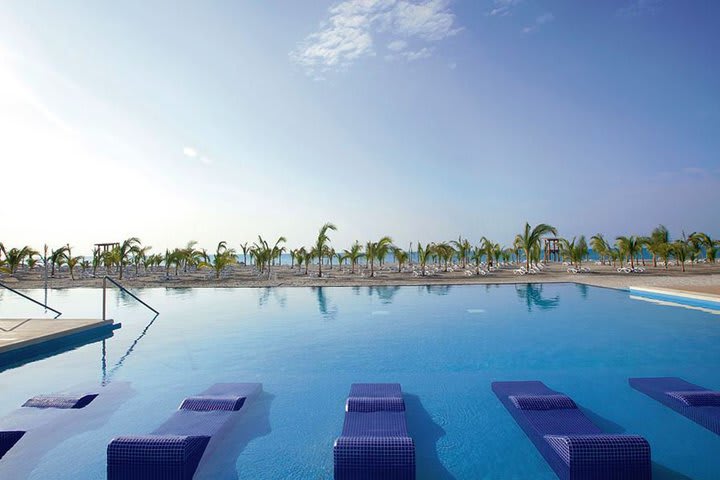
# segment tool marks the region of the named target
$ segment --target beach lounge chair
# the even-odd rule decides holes
[[[43,423],[43,417],[49,417],[51,416],[40,412],[49,409],[80,409],[85,407],[91,403],[97,396],[97,394],[82,394],[78,395],[68,394],[58,394],[54,395],[42,395],[34,397],[28,400],[23,404],[18,416],[21,417],[26,417],[29,429],[34,425]],[[27,432],[27,430],[14,429],[10,430],[0,430],[0,460]]]
[[[631,387],[643,393],[716,434],[720,436],[720,391],[713,391],[676,377],[658,377],[654,378],[632,378],[628,380]]]
[[[149,435],[117,437],[111,441],[107,448],[107,480],[131,480],[170,479],[191,480],[208,445],[218,440],[238,415],[248,400],[259,395],[262,391],[262,385],[258,383],[221,383],[214,385],[199,395],[186,398],[175,413],[162,425]]]
[[[405,406],[400,385],[392,382],[392,384],[353,384],[346,404],[346,411],[342,434],[335,442],[333,449],[335,480],[415,480],[415,448],[413,440],[408,436],[405,415]]]
[[[493,382],[492,389],[561,480],[598,480],[602,479],[625,480],[651,480],[651,467],[650,446],[642,436],[605,434],[582,413],[572,399],[561,393],[551,390],[540,381],[515,381],[511,382]]]

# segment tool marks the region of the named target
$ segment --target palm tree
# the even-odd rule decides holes
[[[588,247],[584,235],[581,235],[579,239],[574,236],[571,242],[566,239],[561,239],[560,244],[561,254],[563,258],[569,259],[572,264],[577,266],[581,266],[582,260],[588,253]]]
[[[604,263],[604,259],[607,255],[609,258],[611,247],[607,242],[602,234],[598,233],[598,234],[592,236],[590,240],[590,247],[600,256],[600,260]]]
[[[102,257],[102,253],[101,252],[100,247],[95,247],[93,250],[92,264],[93,272],[93,277],[97,276],[96,275],[98,266],[101,264]]]
[[[470,242],[466,239],[462,239],[462,236],[458,236],[458,240],[454,240],[450,243],[453,245],[457,252],[458,257],[462,263],[463,269],[466,268],[468,259],[470,255],[472,248]]]
[[[319,230],[314,249],[319,260],[318,265],[318,277],[322,277],[322,258],[330,240],[328,233],[331,230],[336,232],[337,228],[333,223],[328,222],[323,225]]]
[[[247,255],[251,248],[248,244],[248,242],[245,242],[239,246],[241,247],[243,254],[243,264],[247,266]]]
[[[336,252],[335,252],[334,248],[330,247],[325,248],[325,253],[328,258],[329,262],[329,267],[332,271],[333,265],[333,260],[335,257]]]
[[[434,250],[439,259],[445,264],[445,272],[449,272],[449,263],[455,255],[455,251],[449,243],[443,242],[442,243],[434,244]]]
[[[657,268],[657,258],[662,256],[662,253],[667,251],[667,246],[670,242],[668,229],[664,225],[660,225],[651,232],[650,237],[645,237],[641,240],[643,244],[651,254],[653,259],[653,266]]]
[[[39,262],[40,256],[39,252],[33,250],[33,252],[28,255],[26,261],[27,266],[29,270],[33,270]]]
[[[16,248],[12,248],[6,251],[4,249],[5,257],[5,264],[8,266],[2,270],[6,271],[11,275],[16,273],[19,266],[22,265],[26,258],[33,250],[29,246],[25,246],[20,249]]]
[[[285,237],[279,237],[271,248],[268,242],[258,235],[258,242],[253,244],[251,254],[255,260],[256,266],[260,268],[260,273],[263,273],[267,267],[268,280],[271,276],[271,266],[273,261],[284,248],[280,245],[286,242]]]
[[[147,253],[151,250],[152,246],[144,246],[146,247],[139,248],[139,247],[134,250],[131,262],[135,267],[135,275],[138,276],[139,274],[139,265],[143,264],[146,265]],[[147,268],[145,265],[145,271]]]
[[[407,262],[409,258],[409,254],[405,251],[400,248],[397,247],[393,249],[393,253],[396,260],[398,264],[398,272],[402,272],[402,268],[403,264]]]
[[[119,266],[119,279],[122,280],[123,276],[123,271],[129,260],[131,255],[137,252],[141,244],[140,240],[136,237],[132,237],[125,240],[117,247],[116,260]]]
[[[484,249],[478,246],[473,248],[471,255],[471,260],[474,262],[475,266],[476,275],[480,275],[480,267],[483,257],[485,253]]]
[[[631,268],[634,268],[634,260],[636,255],[641,251],[642,245],[641,241],[637,237],[633,236],[618,236],[616,239],[616,244],[619,251],[625,258],[630,257]]]
[[[530,262],[533,248],[537,248],[539,252],[541,237],[547,234],[557,235],[557,231],[555,227],[547,224],[540,224],[531,229],[530,223],[526,223],[523,233],[517,235],[515,239],[515,244],[521,247],[525,254],[526,258],[526,268],[530,269]]]
[[[434,249],[432,244],[426,244],[424,249],[419,241],[418,243],[418,262],[421,268],[421,275],[424,276],[426,275],[426,266],[428,261],[434,254]]]
[[[359,259],[365,255],[362,251],[363,248],[356,239],[354,244],[350,248],[350,250],[344,250],[344,257],[350,260],[351,264],[351,274],[355,274],[355,267]]]
[[[495,246],[495,244],[484,236],[480,240],[480,249],[484,252],[488,266],[493,266],[493,253]]]
[[[301,247],[295,250],[295,256],[299,270],[304,262],[305,258],[305,247]]]
[[[51,264],[51,277],[54,277],[55,273],[56,266],[59,268],[64,262],[67,249],[67,246],[63,246],[56,250],[52,250],[50,255],[49,260]]]
[[[74,270],[77,266],[82,260],[82,256],[77,256],[73,257],[69,253],[66,259],[66,261],[70,272],[71,278],[71,280],[74,280]]]
[[[392,244],[392,239],[388,236],[383,236],[379,241],[375,242],[367,242],[365,250],[365,254],[370,264],[371,271],[370,276],[373,277],[374,275],[374,262],[378,257],[380,253],[384,256],[383,252],[387,252]]]
[[[720,243],[711,239],[710,236],[705,233],[699,232],[693,232],[689,237],[690,241],[703,248],[705,251],[706,260],[711,263],[715,263],[716,256],[717,252],[717,247]]]
[[[217,246],[215,255],[210,259],[207,255],[203,265],[211,267],[215,272],[215,278],[219,279],[222,272],[225,268],[236,263],[237,259],[235,249],[227,249],[227,242],[221,240]]]
[[[303,252],[302,250],[304,260],[305,262],[305,275],[308,275],[308,269],[313,257],[312,251],[308,251],[303,248]]]
[[[685,272],[685,263],[689,254],[689,246],[687,242],[683,240],[679,239],[671,244],[671,249],[673,254],[678,262],[681,266],[683,272]]]

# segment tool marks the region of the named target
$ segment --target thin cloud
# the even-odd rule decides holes
[[[328,19],[321,24],[321,28],[307,37],[290,54],[291,59],[306,70],[307,74],[321,80],[324,73],[345,70],[360,58],[376,56],[374,45],[378,36],[391,37],[387,47],[390,51],[400,52],[406,49],[411,41],[423,43],[412,52],[416,58],[426,58],[433,50],[427,45],[457,34],[461,29],[456,24],[456,17],[449,7],[449,0],[345,0],[331,7],[328,12]],[[385,57],[392,60],[396,55],[390,55]],[[413,55],[399,55],[408,58]]]
[[[397,40],[390,42],[387,46],[388,50],[395,51],[393,52],[398,52],[405,49],[408,45],[406,41],[402,40]]]
[[[529,33],[533,33],[539,30],[541,26],[554,21],[555,18],[553,14],[548,12],[541,15],[536,18],[533,24],[525,27],[522,31],[527,34]]]
[[[520,4],[522,0],[494,0],[493,4],[493,8],[487,12],[487,15],[492,16],[506,16],[511,14],[512,10]]]
[[[617,14],[618,16],[627,18],[636,17],[644,15],[653,15],[659,11],[661,3],[661,0],[634,0],[625,6],[618,9]]]
[[[212,159],[206,155],[201,153],[198,149],[193,147],[187,146],[183,148],[182,153],[187,157],[194,159],[196,159],[201,163],[205,165],[209,165],[212,163]]]

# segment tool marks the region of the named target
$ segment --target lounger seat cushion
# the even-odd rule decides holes
[[[205,436],[155,435],[145,436],[124,436],[113,439],[107,449],[107,468],[108,480],[131,478],[135,480],[191,480],[209,441],[211,437]]]
[[[25,433],[24,431],[0,431],[0,458],[2,458],[20,439]]]
[[[625,435],[596,434],[592,435],[569,435],[565,436],[549,435],[544,436],[545,440],[553,449],[569,468],[569,478],[574,478],[587,480],[644,478],[647,474],[647,467],[650,463],[650,447],[648,443],[643,437],[635,435]]]
[[[97,394],[85,394],[81,395],[42,395],[36,396],[28,400],[22,405],[23,407],[44,408],[77,409],[83,408],[92,402],[97,396]]]
[[[369,397],[386,398],[393,397],[402,399],[402,391],[399,383],[355,383],[351,385],[349,397]]]
[[[666,392],[666,394],[678,400],[687,406],[720,406],[720,392],[707,390],[709,391],[674,391]]]
[[[388,411],[405,411],[405,404],[403,398],[391,397],[348,397],[346,405],[346,412],[365,412]]]
[[[200,411],[239,411],[245,403],[246,397],[242,396],[216,396],[202,395],[200,396],[194,396],[186,398],[182,403],[179,410]]]
[[[565,395],[557,394],[550,395],[511,395],[509,398],[515,407],[524,410],[543,410],[566,409],[574,409],[578,407],[571,398]]]

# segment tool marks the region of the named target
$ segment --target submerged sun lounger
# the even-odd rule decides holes
[[[263,386],[258,383],[223,383],[214,385],[199,395],[186,398],[171,418],[149,435],[117,437],[110,442],[107,449],[107,480],[124,480],[177,479],[188,480],[192,478],[209,443],[218,437],[224,428],[229,427],[230,420],[236,417],[248,399],[260,395]]]
[[[79,409],[83,408],[92,402],[97,396],[97,394],[85,394],[79,395],[57,394],[55,395],[42,395],[34,397],[26,401],[22,406],[23,410],[27,408],[36,409]],[[0,459],[25,435],[26,430],[0,430]],[[25,410],[21,413],[25,414]]]
[[[651,465],[650,446],[642,436],[605,434],[582,413],[572,399],[547,387],[540,381],[523,381],[519,382],[494,382],[491,387],[497,396],[561,480],[598,480],[602,479],[625,480],[651,480]]]
[[[656,400],[716,434],[720,435],[720,391],[713,391],[691,383],[676,377],[659,377],[655,378],[629,378],[630,386]]]
[[[400,384],[353,384],[346,404],[346,413],[341,436],[336,439],[333,450],[335,480],[415,480],[415,448],[413,440],[408,436],[405,415],[405,407]]]

